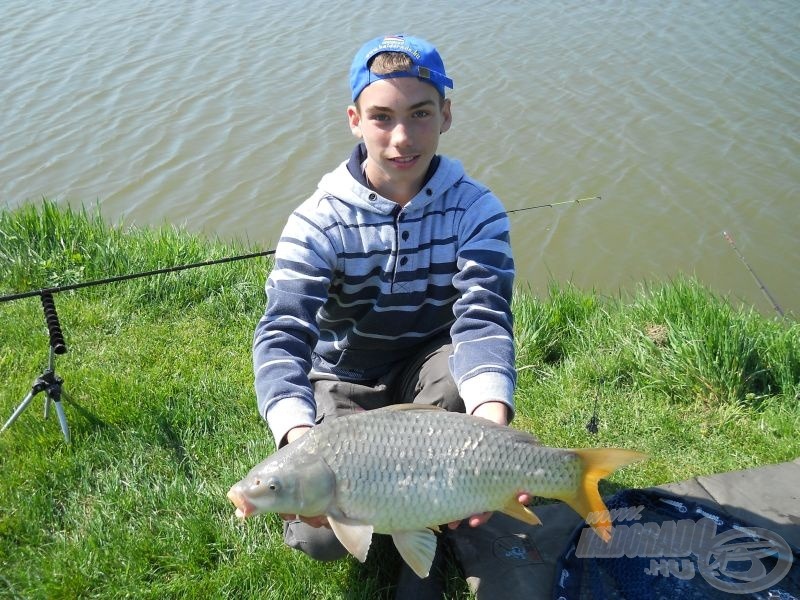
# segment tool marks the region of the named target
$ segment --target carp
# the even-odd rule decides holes
[[[389,534],[402,557],[418,576],[427,577],[435,554],[439,526],[485,512],[500,511],[529,524],[541,524],[535,514],[517,501],[520,493],[562,500],[588,521],[602,540],[610,541],[611,524],[608,512],[598,490],[598,481],[620,467],[645,457],[639,452],[621,449],[564,449],[542,446],[533,435],[480,418],[424,405],[404,404],[328,419],[251,469],[247,476],[231,487],[227,496],[236,507],[236,517],[245,518],[267,511],[308,517],[326,515],[331,528],[344,547],[361,562],[365,561],[373,533]]]

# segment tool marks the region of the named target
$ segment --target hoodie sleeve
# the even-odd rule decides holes
[[[454,306],[455,321],[451,329],[454,350],[451,359],[451,368],[468,413],[472,413],[481,403],[492,400],[502,401],[509,407],[509,416],[513,418],[514,406],[513,395],[516,382],[515,359],[511,305],[515,271],[510,242],[509,221],[502,203],[485,188],[479,188],[476,196],[466,207],[457,226],[459,245],[456,259],[458,271],[452,282],[461,294]]]
[[[336,253],[324,231],[310,219],[296,211],[289,218],[276,248],[274,266],[268,277],[265,288],[267,298],[266,309],[255,330],[253,342],[253,360],[256,394],[259,411],[269,426],[278,445],[290,429],[303,425],[313,426],[316,416],[316,406],[308,376],[311,366],[311,354],[320,334],[314,317],[326,298]]]

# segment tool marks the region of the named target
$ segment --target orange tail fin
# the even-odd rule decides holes
[[[593,448],[573,450],[582,460],[584,466],[582,478],[575,492],[574,496],[561,498],[588,522],[598,535],[606,542],[610,542],[612,525],[610,515],[599,493],[598,486],[599,480],[606,477],[619,468],[634,462],[645,459],[647,455],[636,451],[620,449]]]

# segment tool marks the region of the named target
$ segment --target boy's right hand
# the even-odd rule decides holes
[[[326,515],[312,517],[308,517],[292,514],[281,514],[280,517],[286,521],[294,521],[298,520],[315,528],[324,527],[331,528]]]
[[[299,426],[292,429],[287,432],[286,437],[287,444],[290,444],[312,428],[309,426]]]

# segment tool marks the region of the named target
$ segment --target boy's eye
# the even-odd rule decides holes
[[[430,113],[426,110],[418,110],[413,113],[413,116],[417,118],[423,118],[427,117]]]

